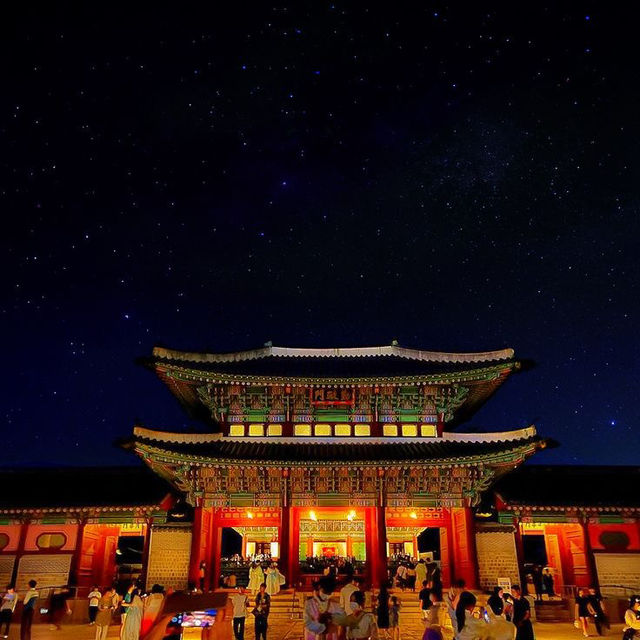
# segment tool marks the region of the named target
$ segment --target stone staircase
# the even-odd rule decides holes
[[[572,622],[574,618],[569,608],[568,600],[544,600],[535,603],[535,612],[536,620],[540,622]]]

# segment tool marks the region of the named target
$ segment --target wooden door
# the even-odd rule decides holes
[[[585,544],[583,531],[580,525],[571,526],[567,526],[565,530],[565,537],[572,566],[574,584],[579,587],[582,586],[589,586],[590,579],[585,548]]]

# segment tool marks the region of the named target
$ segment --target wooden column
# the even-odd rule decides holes
[[[589,574],[589,585],[595,587],[598,592],[600,587],[598,578],[597,567],[589,534],[589,518],[587,514],[582,514],[580,518],[580,523],[583,531],[584,541],[584,549],[586,557],[586,563]]]
[[[289,562],[287,580],[289,585],[293,586],[297,584],[299,577],[299,557],[300,535],[300,509],[296,507],[289,507]]]
[[[151,529],[153,521],[153,517],[147,517],[145,520],[145,532],[142,557],[142,561],[141,582],[146,591],[148,587],[147,582],[150,547],[150,541]]]
[[[386,506],[378,506],[376,509],[377,544],[377,568],[376,577],[378,586],[380,586],[388,581],[387,556],[387,543],[386,520]]]
[[[352,538],[350,534],[347,534],[346,539],[346,554],[349,558],[353,556],[353,543]]]
[[[413,557],[417,559],[419,558],[418,542],[417,537],[414,533],[412,541],[413,547]]]
[[[69,585],[77,587],[78,585],[78,575],[81,564],[82,550],[83,537],[86,524],[86,518],[78,518],[77,523],[78,526],[75,546],[71,561],[69,576]]]
[[[213,508],[211,512],[209,547],[209,571],[207,575],[207,586],[208,590],[215,590],[219,588],[219,582],[221,571],[221,556],[222,528],[218,520],[217,508]]]
[[[366,559],[366,565],[368,574],[368,578],[372,586],[379,586],[377,583],[377,565],[378,561],[377,552],[378,551],[377,538],[376,507],[365,507],[365,537]]]
[[[203,530],[202,532],[203,509],[200,503],[194,509],[190,558],[188,577],[189,582],[195,586],[199,586],[200,568]]]
[[[15,585],[17,580],[19,565],[21,558],[24,554],[25,544],[29,526],[30,520],[28,516],[24,516],[21,520],[20,531],[17,549],[15,553],[15,558],[11,576],[10,583]]]
[[[278,527],[279,559],[279,565],[280,571],[284,574],[289,584],[292,579],[291,556],[293,552],[291,536],[290,535],[290,524],[291,515],[289,505],[283,505],[280,510],[280,526]]]
[[[513,522],[515,530],[514,533],[518,566],[518,571],[521,589],[523,589],[523,594],[526,587],[526,578],[524,568],[524,548],[522,536],[520,515],[516,514],[514,517]]]
[[[313,541],[314,543],[313,537],[309,536],[307,539],[306,544],[306,548],[307,554],[306,552],[307,557],[313,557]]]

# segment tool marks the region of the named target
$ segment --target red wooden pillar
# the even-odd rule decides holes
[[[69,585],[77,587],[78,585],[79,570],[81,565],[83,539],[86,522],[86,518],[80,518],[77,522],[78,525],[77,530],[76,541],[71,561],[69,576]]]
[[[289,564],[287,569],[288,573],[287,578],[289,585],[296,585],[299,579],[299,557],[300,535],[300,509],[296,507],[289,507],[289,549],[288,560]]]
[[[147,581],[149,558],[151,529],[153,521],[153,518],[149,517],[145,519],[145,532],[142,557],[142,565],[141,580],[143,587],[147,591]]]
[[[27,515],[21,521],[18,545],[15,555],[15,558],[10,583],[15,585],[17,580],[19,565],[21,558],[24,554],[25,544],[30,521]]]
[[[280,510],[280,525],[278,529],[279,557],[279,567],[281,572],[285,574],[287,581],[292,581],[291,565],[292,543],[290,533],[290,524],[291,517],[289,505],[283,505]]]
[[[222,529],[218,520],[217,513],[217,509],[213,508],[211,514],[208,551],[209,549],[208,562],[209,570],[205,584],[208,590],[215,590],[219,588],[219,583],[221,572],[221,555]]]
[[[199,586],[200,570],[202,542],[203,528],[203,508],[199,503],[194,509],[194,513],[192,529],[190,560],[188,576],[189,582],[195,586]]]
[[[377,567],[378,560],[377,553],[377,539],[376,512],[376,507],[367,507],[365,510],[365,538],[366,560],[366,566],[368,570],[368,578],[372,585],[376,587]]]
[[[477,557],[475,547],[475,534],[472,511],[470,507],[464,507],[460,508],[451,508],[454,547],[453,551],[456,573],[455,578],[464,580],[467,589],[476,589],[478,585],[477,562]]]
[[[594,586],[599,591],[599,583],[595,558],[592,547],[588,528],[589,520],[588,516],[586,514],[581,516],[580,521],[583,532],[584,540],[584,549],[586,557],[586,563],[588,574],[588,582],[590,586]]]
[[[518,570],[520,585],[524,591],[526,587],[526,578],[524,570],[524,548],[522,536],[521,524],[520,517],[516,515],[513,520],[514,526],[514,536],[516,549],[516,553],[518,565]]]
[[[386,508],[383,506],[377,506],[376,511],[377,543],[377,572],[376,576],[378,586],[380,586],[388,581],[387,556],[387,543],[386,520]]]

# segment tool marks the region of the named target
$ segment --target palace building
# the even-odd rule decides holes
[[[0,494],[0,580],[17,580],[19,590],[30,577],[58,585],[69,580],[82,588],[112,578],[127,537],[138,539],[138,571],[147,585],[158,583],[179,589],[202,580],[205,589],[217,588],[222,572],[222,541],[229,530],[240,537],[239,553],[244,557],[274,557],[290,584],[306,588],[314,577],[314,558],[348,558],[369,583],[379,587],[398,556],[420,557],[439,565],[445,586],[460,577],[471,588],[491,589],[500,580],[521,581],[528,563],[552,567],[558,589],[600,581],[602,587],[622,581],[640,583],[640,501],[633,492],[610,492],[616,478],[633,482],[636,470],[519,466],[549,443],[531,427],[495,433],[465,432],[464,425],[509,376],[522,368],[511,349],[478,353],[445,353],[407,349],[394,344],[380,348],[298,349],[268,345],[256,350],[224,354],[180,352],[157,347],[142,363],[157,374],[201,429],[188,434],[135,426],[132,435],[120,444],[142,459],[144,468],[70,470],[63,489],[53,490],[54,477],[39,476],[40,492],[26,491],[24,472],[3,472],[3,484],[12,479],[19,490]],[[598,473],[599,491],[580,491],[592,473]]]

